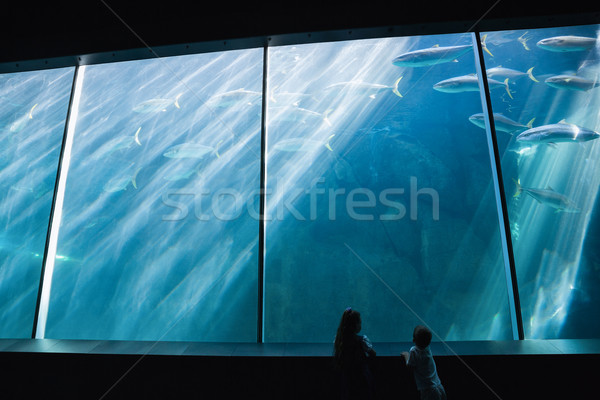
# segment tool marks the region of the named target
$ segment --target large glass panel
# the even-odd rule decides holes
[[[145,60],[86,67],[67,180],[57,251],[61,256],[54,267],[45,337],[51,338],[147,340],[221,341],[256,341],[258,302],[257,262],[258,222],[252,206],[257,198],[260,170],[260,122],[263,49],[249,50]]]
[[[0,120],[2,124],[0,158],[0,224],[1,228],[0,241],[0,338],[31,338],[43,257],[59,157],[73,78],[74,67],[31,72],[0,74]]]
[[[265,261],[265,342],[332,342],[343,310],[350,306],[362,312],[363,330],[374,342],[411,341],[413,326],[424,323],[430,325],[440,340],[512,339],[504,266],[486,134],[468,122],[469,115],[482,112],[470,34],[364,40],[279,47],[270,49],[267,169],[267,213]],[[503,86],[492,92],[501,96]]]
[[[600,336],[599,246],[600,226],[597,195],[600,182],[600,155],[599,126],[600,93],[597,88],[599,72],[598,26],[578,26],[531,30],[488,32],[487,45],[493,56],[485,55],[488,78],[502,82],[508,79],[511,95],[505,93],[492,99],[506,194],[525,334],[525,338],[587,338]],[[481,125],[476,115],[470,119],[477,125]]]

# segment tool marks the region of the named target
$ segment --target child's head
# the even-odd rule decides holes
[[[423,349],[427,347],[430,343],[432,339],[432,333],[427,326],[419,325],[414,328],[413,335],[413,341],[418,347]]]
[[[361,329],[361,317],[359,311],[353,310],[349,307],[344,312],[341,319],[340,323],[340,327],[339,332],[345,334],[357,334]]]

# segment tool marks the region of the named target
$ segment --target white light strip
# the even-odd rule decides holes
[[[43,278],[38,315],[37,330],[36,328],[35,339],[41,339],[45,337],[45,332],[48,313],[49,301],[55,262],[56,257],[57,243],[62,216],[63,203],[66,181],[70,163],[71,151],[76,122],[77,122],[82,84],[85,70],[85,66],[79,66],[76,72],[76,77],[73,89],[73,97],[68,121],[61,165],[58,178],[54,212],[51,221],[50,233]]]

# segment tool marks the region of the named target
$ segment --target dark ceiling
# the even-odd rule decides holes
[[[316,32],[368,28],[372,27],[411,26],[415,33],[436,33],[436,29],[452,31],[467,31],[478,21],[477,27],[491,29],[504,29],[600,22],[600,3],[588,1],[517,1],[507,0],[478,2],[461,0],[438,2],[415,0],[411,2],[401,1],[366,0],[361,3],[341,2],[239,2],[235,3],[167,0],[156,2],[133,0],[85,0],[77,2],[71,0],[48,2],[14,2],[2,6],[3,21],[0,27],[3,39],[0,63],[12,63],[27,60],[78,55],[163,45],[229,40],[237,38],[262,37],[295,33]]]

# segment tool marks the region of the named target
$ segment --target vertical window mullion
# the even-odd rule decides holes
[[[472,36],[475,59],[476,70],[479,81],[480,91],[489,151],[500,230],[508,294],[509,308],[512,325],[513,339],[523,340],[524,336],[516,273],[509,221],[499,153],[493,116],[492,106],[486,72],[482,46],[479,32],[473,32]]]
[[[32,332],[32,338],[40,339],[45,337],[45,332],[54,267],[59,229],[61,221],[62,209],[66,180],[70,162],[70,156],[74,131],[77,118],[85,66],[76,67],[73,82],[59,159],[53,197],[43,258],[40,281]]]
[[[261,148],[260,155],[261,159],[260,170],[260,187],[259,191],[260,195],[259,228],[258,249],[258,297],[257,332],[257,342],[261,344],[264,340],[264,261],[265,239],[265,226],[266,220],[265,216],[266,198],[266,176],[267,172],[266,159],[267,121],[268,91],[268,45],[265,44],[263,54],[262,98],[261,127]]]

